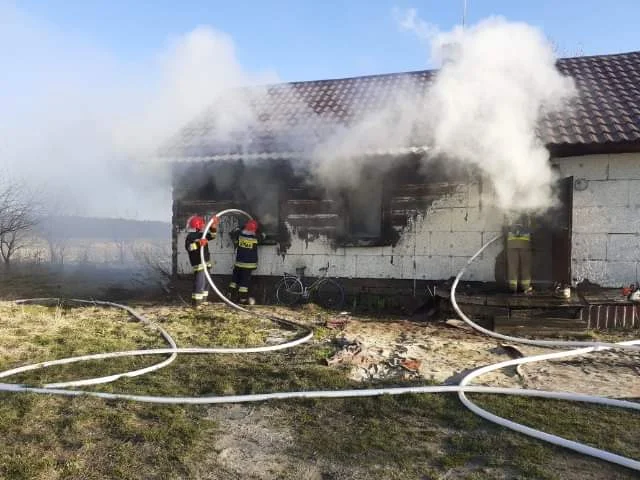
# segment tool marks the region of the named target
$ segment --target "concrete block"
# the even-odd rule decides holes
[[[283,258],[281,255],[274,258],[274,262],[272,264],[272,275],[281,275],[285,272],[292,274],[296,274],[295,269],[299,267],[306,266],[308,269],[312,261],[312,256],[308,255],[298,255],[295,254],[291,255],[287,255]]]
[[[213,272],[217,274],[227,275],[232,273],[235,258],[233,255],[224,253],[212,253],[211,257],[213,261]]]
[[[415,256],[416,268],[416,279],[437,280],[445,280],[455,275],[452,268],[451,256]]]
[[[469,185],[468,196],[468,200],[467,207],[480,207],[480,200],[481,196],[480,191],[480,183],[473,183]]]
[[[640,180],[640,153],[625,153],[623,154],[613,154],[609,156],[609,179],[633,179]]]
[[[640,219],[637,208],[625,207],[579,207],[574,208],[573,223],[573,230],[577,233],[640,233]]]
[[[319,255],[326,254],[324,255],[332,254],[334,250],[328,238],[323,236],[321,236],[310,241],[302,241],[302,253],[305,254],[315,255]]]
[[[634,208],[638,211],[640,208],[640,180],[629,180],[629,203],[630,207]]]
[[[451,231],[452,221],[451,209],[428,209],[423,217],[422,215],[416,223],[416,233],[421,234],[422,232],[439,231]]]
[[[430,232],[424,232],[415,235],[414,238],[415,245],[414,252],[415,255],[428,255],[430,250],[430,239],[431,235]]]
[[[621,262],[638,261],[640,260],[640,235],[636,234],[612,234],[607,236],[607,261]]]
[[[483,207],[482,209],[478,208],[460,208],[452,209],[452,231],[468,231],[481,232],[487,230],[500,230],[504,222],[502,213],[494,207]]]
[[[605,260],[607,257],[607,234],[602,234],[574,233],[572,239],[572,257],[578,261],[587,260]]]
[[[356,276],[360,278],[402,278],[402,257],[386,256],[360,256],[356,257]]]
[[[602,286],[613,287],[620,287],[636,282],[637,262],[607,262],[606,269],[606,283]]]
[[[451,255],[458,256],[473,255],[481,246],[481,242],[482,236],[481,232],[432,232],[431,237],[431,244],[430,255]]]
[[[568,157],[554,160],[563,176],[573,176],[576,178],[584,178],[590,180],[605,180],[608,178],[609,160],[609,155],[588,155],[590,156]]]
[[[606,261],[602,260],[597,260],[575,261],[572,262],[572,274],[575,282],[578,283],[586,279],[591,282],[606,286],[607,280],[607,276]]]
[[[383,254],[386,255],[403,256],[407,255],[412,256],[415,254],[416,239],[416,235],[412,233],[403,233],[398,243],[394,246],[388,246],[383,248]]]
[[[376,247],[345,247],[345,255],[349,256],[351,255],[359,257],[364,256],[380,256],[384,254],[383,250],[385,247],[374,246]]]
[[[468,185],[461,185],[456,187],[456,191],[450,194],[445,195],[441,197],[434,201],[431,207],[435,209],[449,208],[460,207],[466,207],[468,204],[469,195],[468,197]]]
[[[495,281],[495,258],[487,257],[483,258],[479,257],[470,265],[466,269],[462,277],[462,280],[473,281],[483,281],[481,282]],[[454,257],[452,259],[452,266],[453,276],[457,275],[462,268],[467,264],[469,257]]]
[[[626,180],[594,180],[589,181],[587,189],[582,191],[574,190],[573,195],[573,201],[574,207],[609,206],[627,206],[629,203],[629,182]]]
[[[410,256],[409,255],[402,257],[402,279],[412,279],[417,278],[417,265],[415,259],[415,255]]]

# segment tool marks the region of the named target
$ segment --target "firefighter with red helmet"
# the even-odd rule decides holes
[[[194,277],[192,295],[192,305],[196,308],[203,304],[207,303],[209,291],[205,274],[205,268],[210,269],[212,265],[210,259],[210,253],[208,243],[216,237],[217,229],[219,222],[219,218],[215,216],[211,224],[209,232],[203,237],[202,232],[205,226],[205,221],[203,217],[195,215],[191,217],[188,222],[188,229],[194,230],[187,234],[185,241],[185,248],[188,252],[189,260],[194,272]],[[204,256],[205,264],[202,263],[200,252],[201,247],[204,247]]]
[[[236,249],[236,257],[231,282],[228,287],[230,291],[229,295],[234,301],[238,298],[240,303],[247,303],[253,305],[256,301],[249,296],[249,291],[252,272],[257,268],[258,262],[258,243],[259,245],[258,223],[254,220],[250,218],[241,229],[235,229],[231,233]]]

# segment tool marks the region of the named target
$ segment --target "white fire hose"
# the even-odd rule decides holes
[[[165,404],[213,404],[255,402],[279,399],[365,397],[414,393],[458,393],[461,402],[473,412],[490,421],[532,437],[635,470],[640,472],[640,461],[625,457],[546,433],[497,416],[479,407],[466,397],[465,393],[488,393],[523,396],[583,402],[640,411],[640,403],[574,393],[512,388],[504,388],[468,385],[473,379],[485,373],[509,366],[580,355],[595,351],[614,348],[639,349],[640,340],[615,343],[554,341],[534,340],[502,335],[483,328],[472,321],[460,310],[455,298],[455,289],[466,268],[491,244],[501,237],[496,237],[483,246],[468,262],[458,274],[451,288],[451,303],[462,320],[478,331],[492,337],[519,343],[547,347],[583,347],[542,355],[530,356],[486,366],[470,373],[457,386],[424,386],[365,389],[283,392],[257,394],[191,397],[181,396],[151,396],[68,389],[74,387],[108,383],[124,377],[134,377],[157,370],[171,363],[179,353],[191,354],[214,353],[259,353],[286,349],[308,341],[314,334],[308,327],[299,323],[247,309],[232,302],[221,293],[205,267],[205,275],[212,289],[230,307],[254,316],[260,316],[289,327],[301,329],[308,333],[292,341],[275,345],[245,348],[202,347],[178,348],[174,340],[165,330],[149,321],[129,307],[117,303],[74,299],[72,302],[122,308],[139,321],[156,327],[171,348],[165,348],[125,351],[85,355],[27,365],[0,372],[0,379],[13,375],[52,366],[89,360],[148,355],[170,355],[166,360],[145,368],[101,377],[46,384],[41,387],[32,387],[22,384],[0,383],[0,391],[23,393],[27,392],[71,396],[91,396],[106,399],[116,399]],[[230,209],[219,212],[218,217],[230,214],[239,214],[251,218],[249,214],[241,210]],[[59,299],[25,299],[18,303],[39,303],[57,301]],[[213,222],[213,217],[204,228],[203,238]],[[201,248],[201,260],[204,265],[204,248]]]

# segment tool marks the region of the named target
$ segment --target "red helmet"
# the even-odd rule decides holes
[[[247,222],[244,227],[244,230],[254,233],[256,232],[258,228],[258,222],[252,219],[248,221]]]
[[[204,228],[205,224],[204,220],[202,217],[198,216],[193,216],[189,219],[188,224],[189,228],[197,230],[201,230]]]

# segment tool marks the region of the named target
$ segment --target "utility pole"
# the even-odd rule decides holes
[[[464,28],[466,23],[467,11],[467,0],[463,0],[463,7],[462,26],[464,30]]]

